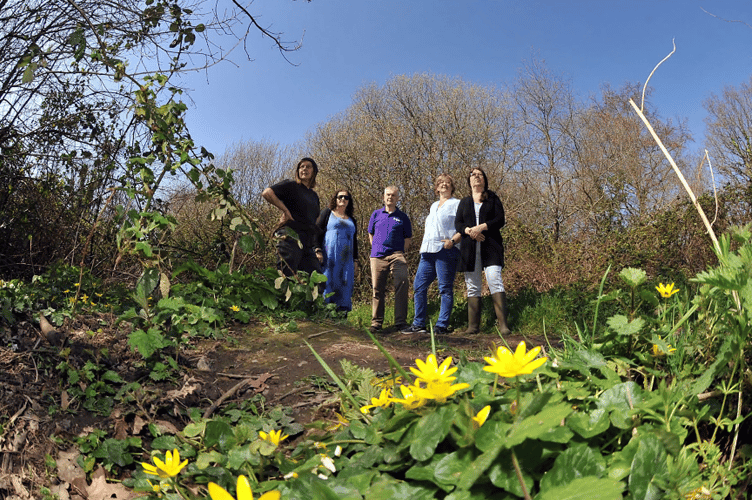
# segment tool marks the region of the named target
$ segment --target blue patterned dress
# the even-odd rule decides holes
[[[323,272],[327,278],[324,295],[335,293],[326,299],[326,303],[335,303],[339,309],[348,311],[352,310],[352,297],[354,282],[354,237],[356,228],[352,219],[343,220],[331,213],[324,237],[324,252],[326,257],[323,268]]]

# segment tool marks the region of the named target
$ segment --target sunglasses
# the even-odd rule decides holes
[[[337,199],[344,200],[349,200],[352,198],[348,195],[339,195],[338,194]]]

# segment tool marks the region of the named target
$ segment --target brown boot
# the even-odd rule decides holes
[[[512,334],[507,324],[507,308],[505,292],[499,292],[491,295],[497,319],[499,331],[502,336]]]
[[[468,328],[462,333],[467,334],[478,334],[480,329],[481,309],[481,297],[468,297],[467,301],[468,309]]]

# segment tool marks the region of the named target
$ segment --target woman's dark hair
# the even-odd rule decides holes
[[[470,193],[472,197],[472,188],[470,183],[470,179],[473,172],[477,170],[481,172],[484,180],[484,186],[483,193],[481,197],[482,200],[485,200],[487,196],[488,186],[488,181],[487,176],[485,172],[482,168],[478,167],[472,167],[469,171],[467,177],[467,184],[470,189]]]
[[[299,176],[299,168],[303,162],[310,162],[313,167],[313,173],[311,183],[309,187],[312,189],[316,186],[316,179],[318,172],[318,165],[313,159],[308,157],[305,157],[300,160],[296,166],[295,173],[295,179],[298,184],[302,182]]]
[[[337,197],[341,192],[345,192],[350,198],[349,202],[345,210],[345,213],[348,217],[353,218],[354,208],[354,200],[352,195],[350,191],[346,189],[338,189],[334,194],[330,200],[329,205],[329,209],[333,211],[336,209],[337,203]]]

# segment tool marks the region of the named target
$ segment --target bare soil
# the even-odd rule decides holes
[[[334,409],[329,376],[308,347],[306,341],[336,373],[341,374],[340,360],[345,359],[359,366],[369,367],[378,373],[389,373],[388,361],[366,332],[336,323],[297,322],[294,328],[289,324],[276,326],[259,322],[233,327],[223,339],[198,341],[182,351],[178,359],[184,370],[182,380],[155,382],[148,378],[139,356],[127,347],[127,331],[115,326],[113,317],[82,317],[59,329],[65,339],[62,345],[51,345],[32,322],[22,322],[15,329],[1,331],[0,364],[0,498],[25,499],[38,498],[42,487],[48,487],[61,498],[95,498],[98,486],[103,485],[103,470],[98,470],[89,478],[67,477],[63,466],[77,456],[72,441],[97,429],[107,431],[108,437],[149,436],[146,424],[151,423],[175,433],[188,422],[187,409],[198,408],[208,417],[226,404],[238,404],[258,394],[262,394],[265,408],[280,406],[289,408],[295,421],[305,423],[332,417]],[[117,404],[108,415],[87,410],[81,400],[69,394],[65,370],[60,368],[62,362],[80,370],[87,364],[117,372],[125,381],[137,381],[141,386],[134,401]],[[385,350],[403,367],[413,365],[416,358],[424,359],[431,351],[430,336],[395,332],[377,336]],[[469,336],[451,334],[436,339],[439,357],[462,354],[472,360],[480,360],[500,339],[491,333]],[[109,495],[102,498],[127,498],[126,492]],[[509,336],[506,340],[513,347],[521,339]],[[87,381],[76,382],[84,390],[87,386]]]

